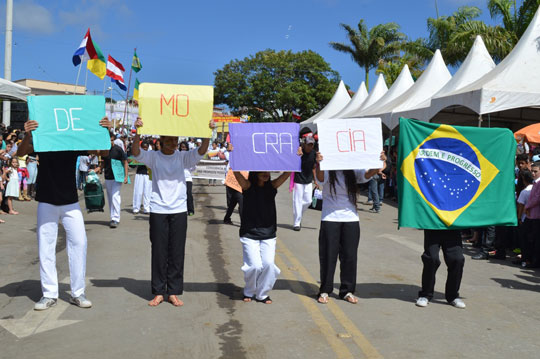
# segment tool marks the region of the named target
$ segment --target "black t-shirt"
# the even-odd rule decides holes
[[[138,174],[147,175],[148,173],[147,167],[144,165],[137,165],[136,174]]]
[[[83,155],[87,155],[87,152],[73,151],[61,151],[57,152],[42,152],[38,153],[39,157],[38,173],[36,183],[36,201],[47,203],[54,205],[66,205],[78,202],[78,197],[76,183],[76,171],[77,157]]]
[[[272,186],[271,181],[267,181],[262,188],[253,183],[248,190],[243,191],[243,207],[241,219],[240,236],[252,239],[259,240],[271,239],[276,237],[277,225],[277,221],[275,201],[277,190]]]
[[[313,182],[313,169],[315,165],[316,161],[316,153],[313,149],[310,153],[304,153],[301,158],[301,172],[294,172],[294,182],[301,184],[309,184]]]
[[[115,145],[110,149],[109,154],[109,156],[105,157],[103,157],[104,165],[104,176],[106,180],[115,180],[114,175],[111,166],[111,159],[113,159],[123,161],[127,159],[127,157],[125,153],[122,148],[117,145]]]

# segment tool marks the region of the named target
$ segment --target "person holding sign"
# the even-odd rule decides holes
[[[110,135],[111,147],[109,151],[109,155],[103,158],[105,183],[110,211],[110,228],[117,228],[120,221],[121,203],[121,198],[120,191],[122,183],[128,183],[128,172],[127,155],[121,147],[115,143],[116,139],[116,135],[112,133]],[[115,171],[114,160],[121,162],[123,169],[123,173],[117,173],[120,171]]]
[[[301,151],[302,155],[301,160],[301,172],[294,172],[293,209],[294,222],[293,229],[296,231],[300,231],[301,227],[301,222],[303,214],[312,202],[312,184],[315,172],[315,162],[316,154],[313,150],[315,144],[315,140],[312,134],[305,137],[301,147]]]
[[[198,149],[187,151],[178,151],[178,136],[161,136],[162,148],[158,151],[149,151],[141,150],[139,132],[133,138],[132,153],[136,160],[146,165],[152,172],[152,193],[150,205],[150,220],[149,218],[151,249],[151,284],[152,292],[155,296],[148,304],[152,306],[156,306],[163,302],[165,295],[170,303],[177,307],[185,304],[177,297],[183,293],[183,279],[185,246],[187,230],[187,213],[186,182],[184,169],[194,167],[197,163],[206,153],[210,141],[206,137]],[[143,120],[139,117],[134,124],[137,129],[143,126]],[[214,123],[210,121],[210,127],[215,128]]]
[[[358,299],[354,294],[356,284],[357,262],[357,254],[360,237],[360,225],[356,207],[357,199],[357,183],[365,183],[373,176],[378,173],[379,169],[323,171],[320,168],[320,162],[324,160],[322,154],[316,153],[316,178],[323,186],[323,202],[321,224],[319,235],[319,255],[321,283],[317,301],[322,304],[328,303],[328,296],[333,290],[333,280],[338,257],[340,261],[340,274],[341,284],[339,290],[339,297],[350,303],[356,304]],[[380,161],[385,161],[386,157],[383,151],[380,156]]]
[[[58,222],[61,221],[65,230],[71,283],[71,303],[83,308],[90,308],[93,304],[85,297],[85,280],[87,245],[87,240],[83,218],[78,201],[76,178],[74,173],[78,156],[90,153],[103,156],[108,155],[108,150],[102,151],[74,151],[38,152],[40,162],[36,185],[36,201],[38,201],[37,218],[37,233],[39,252],[41,286],[44,295],[34,306],[34,310],[45,310],[55,305],[58,298],[58,281],[56,267],[56,247],[58,227]],[[36,130],[39,125],[37,121],[29,120],[24,125],[26,134],[17,151],[17,156],[23,156],[34,152],[32,132]],[[110,127],[111,124],[105,116],[99,123],[102,127]]]
[[[266,304],[272,304],[269,294],[280,272],[279,268],[274,263],[276,243],[277,220],[275,200],[277,188],[283,184],[289,176],[291,172],[284,172],[273,181],[270,177],[270,172],[262,172],[254,171],[250,172],[247,180],[241,173],[235,171],[234,175],[242,190],[243,198],[243,208],[241,215],[240,239],[243,249],[243,268],[245,283],[243,300],[250,303],[253,299]]]

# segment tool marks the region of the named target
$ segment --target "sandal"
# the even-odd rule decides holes
[[[257,302],[267,304],[272,304],[272,300],[268,295],[267,297],[261,300],[255,299]]]
[[[152,300],[148,302],[148,305],[152,307],[155,307],[162,303],[164,300],[163,296],[159,295],[156,295]]]
[[[248,303],[252,301],[253,299],[253,297],[251,297],[244,295],[243,298],[243,302]]]
[[[327,304],[329,302],[329,298],[327,293],[320,293],[317,300],[319,304]]]
[[[182,301],[175,295],[170,295],[168,299],[168,302],[172,304],[172,305],[176,307],[180,307],[184,305],[183,301]]]
[[[343,298],[343,300],[347,301],[349,303],[353,304],[357,304],[358,302],[358,298],[354,296],[351,292],[348,292]]]

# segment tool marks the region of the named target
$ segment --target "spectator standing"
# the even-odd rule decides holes
[[[115,134],[110,134],[111,142],[111,148],[107,156],[103,158],[103,166],[104,170],[105,184],[110,211],[110,228],[117,228],[119,224],[121,215],[121,197],[120,192],[122,183],[128,183],[128,172],[127,157],[122,148],[115,144]],[[124,169],[124,178],[123,182],[116,181],[111,165],[111,160],[116,160],[121,161]]]
[[[312,184],[314,180],[316,158],[316,154],[314,150],[315,140],[312,136],[305,136],[298,154],[301,154],[301,172],[295,172],[294,175],[293,202],[293,213],[294,219],[293,228],[296,232],[301,230],[301,223],[303,214],[312,202],[312,198],[313,188]]]

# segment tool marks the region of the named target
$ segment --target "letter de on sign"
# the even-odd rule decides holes
[[[189,96],[186,94],[174,94],[168,99],[161,93],[160,100],[160,114],[163,115],[163,109],[164,105],[169,106],[170,104],[171,114],[174,116],[183,117],[187,117],[189,114]]]
[[[54,108],[54,112],[57,131],[67,131],[71,127],[73,131],[84,131],[84,128],[75,128],[74,121],[80,120],[80,118],[73,117],[73,111],[81,111],[83,108],[70,108],[68,113],[68,110],[63,108]],[[61,119],[65,116],[65,122],[68,127],[60,128],[59,119]]]
[[[294,152],[292,135],[289,133],[253,133],[252,138],[253,152],[260,154],[265,154],[269,152],[269,148],[274,152],[278,154],[283,153],[283,146],[290,146],[290,153]],[[259,137],[258,141],[264,141],[264,151],[258,151],[256,145],[256,137]]]

